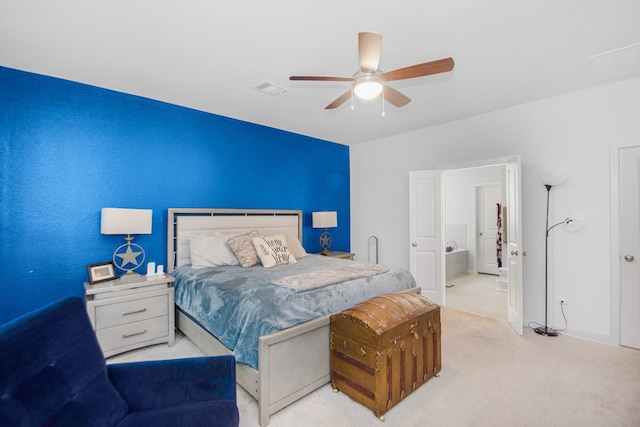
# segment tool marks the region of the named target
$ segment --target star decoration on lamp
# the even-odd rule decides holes
[[[330,233],[325,229],[325,231],[321,234],[320,239],[320,244],[323,251],[327,251],[330,247],[332,243],[332,237]]]
[[[115,257],[120,258],[120,263],[114,261],[118,267],[124,270],[132,270],[138,267],[142,263],[137,261],[138,256],[145,253],[139,245],[131,243],[129,243],[119,247],[115,253]],[[124,253],[118,252],[125,247],[126,251]],[[133,268],[127,268],[128,264],[133,264]],[[134,247],[141,249],[138,251],[134,251],[133,248]]]

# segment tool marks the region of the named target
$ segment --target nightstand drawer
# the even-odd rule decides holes
[[[122,297],[128,295],[133,295],[141,293],[154,291],[158,290],[162,290],[167,288],[167,283],[148,286],[138,288],[134,288],[122,290],[107,292],[103,292],[91,295],[92,299],[95,300],[105,299],[117,297]]]
[[[96,319],[95,323],[97,331],[115,326],[168,315],[168,294],[146,298],[138,299],[117,303],[98,306],[95,311]]]
[[[155,318],[99,330],[95,332],[105,354],[122,347],[126,347],[158,338],[168,336],[169,332],[168,327],[169,322],[167,316]]]
[[[148,276],[134,276],[96,284],[85,284],[88,314],[105,357],[109,357],[119,353],[154,344],[165,343],[173,347],[175,340],[174,282],[175,278],[171,276],[152,277]]]

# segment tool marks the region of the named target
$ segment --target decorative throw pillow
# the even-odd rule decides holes
[[[250,267],[257,264],[259,261],[258,255],[252,242],[252,238],[260,236],[257,230],[253,230],[253,231],[237,235],[227,240],[227,244],[239,262],[242,267]]]
[[[290,253],[285,236],[281,234],[280,235],[262,236],[253,238],[252,241],[261,262],[265,268],[270,268],[275,266],[297,262],[294,256]]]
[[[218,233],[195,235],[188,235],[190,255],[192,267],[196,269],[228,265],[238,265],[239,263],[235,256],[225,242],[231,237],[235,235],[231,233]]]
[[[308,255],[307,254],[304,248],[300,242],[297,237],[289,233],[286,233],[285,236],[288,248],[291,253],[296,259],[300,259]]]

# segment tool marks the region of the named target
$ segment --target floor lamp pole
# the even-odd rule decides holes
[[[545,228],[545,322],[544,327],[542,326],[534,329],[537,334],[548,336],[558,336],[557,332],[551,328],[548,327],[548,320],[547,316],[548,312],[548,251],[549,223],[549,213],[550,195],[550,191],[553,185],[545,184],[545,188],[547,189],[546,221]]]

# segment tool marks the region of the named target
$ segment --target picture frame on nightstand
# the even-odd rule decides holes
[[[102,263],[92,264],[87,266],[89,278],[89,283],[94,284],[116,279],[117,278],[115,270],[114,262],[104,262]]]

